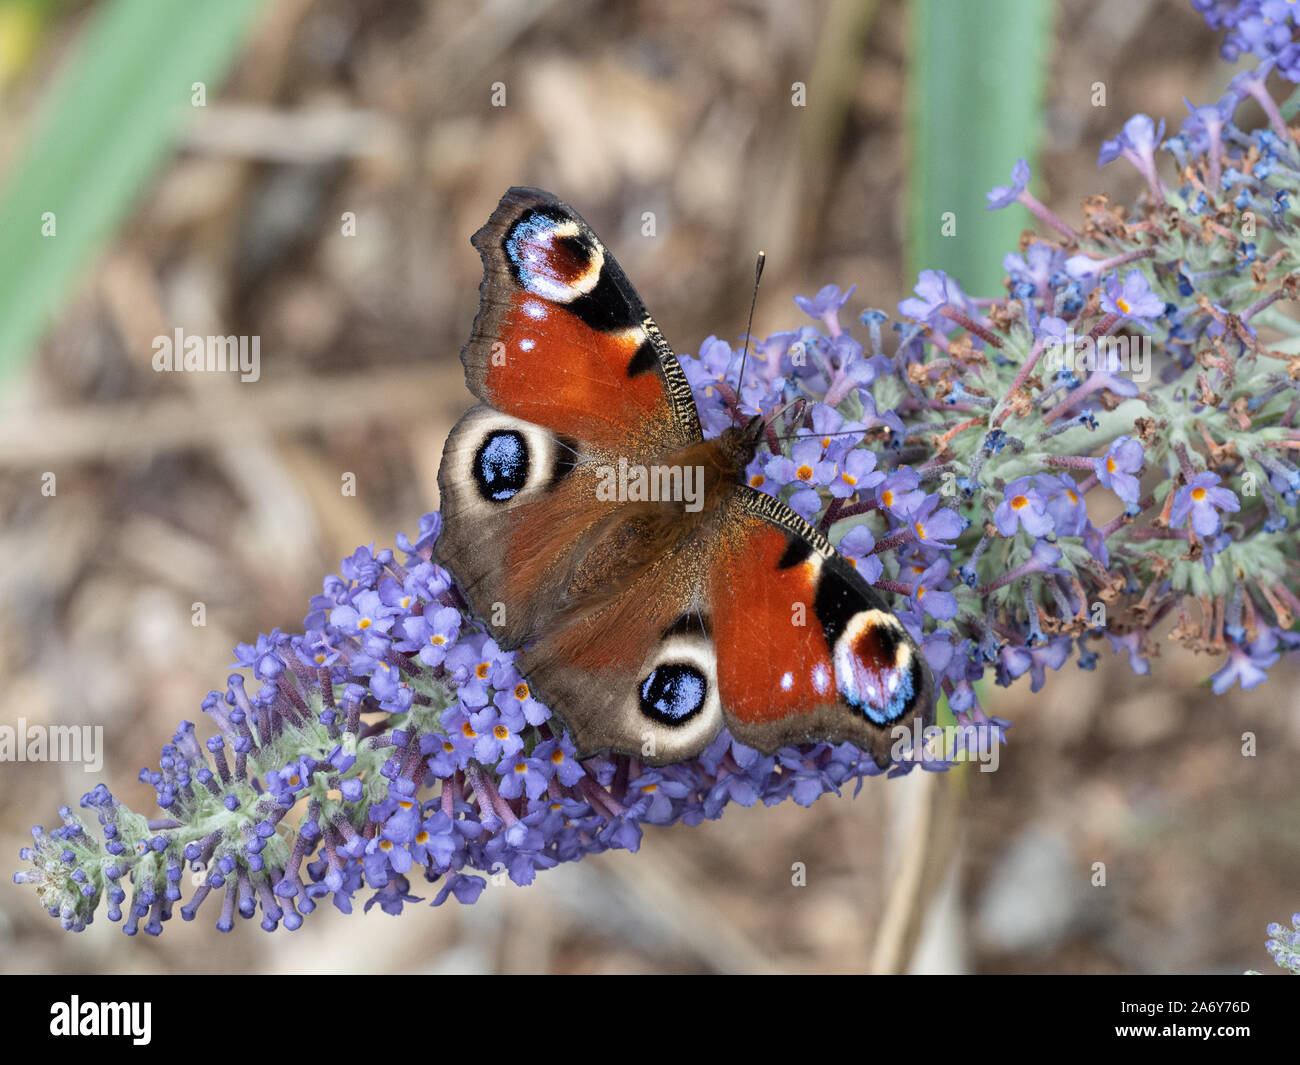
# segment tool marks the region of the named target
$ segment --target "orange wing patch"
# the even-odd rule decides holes
[[[595,330],[567,308],[525,291],[513,295],[495,330],[500,344],[484,365],[486,401],[500,410],[576,439],[608,454],[626,453],[633,448],[660,449],[669,441],[674,416],[663,382],[655,373],[628,374],[640,348],[648,341],[645,330],[638,325],[615,331]]]
[[[728,529],[722,554],[712,573],[713,622],[718,656],[718,685],[724,708],[741,723],[756,724],[778,721],[838,701],[832,658],[814,609],[817,583],[822,557],[815,551],[793,566],[780,567],[790,543],[786,533],[746,515],[742,529]]]

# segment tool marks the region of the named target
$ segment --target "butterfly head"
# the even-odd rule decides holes
[[[756,448],[763,435],[764,430],[768,422],[761,413],[753,416],[746,422],[738,427],[741,438]]]
[[[711,460],[721,472],[724,482],[735,484],[744,482],[747,468],[757,452],[764,433],[765,421],[762,416],[754,416],[744,423],[730,426],[717,437],[704,443],[705,450],[712,456]]]

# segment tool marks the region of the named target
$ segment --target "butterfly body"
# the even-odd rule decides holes
[[[827,539],[780,501],[747,486],[745,470],[764,441],[761,417],[705,440],[684,371],[612,256],[571,208],[538,189],[511,189],[474,240],[486,265],[479,314],[462,356],[470,389],[480,402],[451,430],[439,474],[443,528],[435,550],[502,648],[522,648],[518,664],[533,692],[566,723],[582,756],[614,749],[655,765],[698,755],[725,724],[739,740],[768,752],[791,743],[851,740],[888,765],[895,727],[905,725],[916,737],[933,716],[933,683],[917,648],[900,622]]]

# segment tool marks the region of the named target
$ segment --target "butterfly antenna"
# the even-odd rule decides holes
[[[813,434],[810,430],[805,430],[803,434],[797,432],[793,434],[778,435],[775,439],[782,440],[786,440],[804,438],[819,437],[823,436],[828,437],[843,435],[865,435],[869,430],[865,427],[861,429],[834,431],[822,434]]]
[[[760,250],[756,261],[754,286],[748,318],[742,360],[736,388],[737,406],[737,415],[739,412],[739,406],[746,362],[758,289],[765,263],[765,252]]]
[[[796,417],[799,418],[803,416],[803,408],[807,406],[808,401],[807,397],[802,396],[798,396],[778,409],[769,419],[770,423],[774,424],[790,409],[796,407],[800,408]]]

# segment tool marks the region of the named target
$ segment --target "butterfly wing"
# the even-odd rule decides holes
[[[546,191],[513,187],[472,241],[482,256],[485,272],[480,289],[480,306],[470,339],[462,353],[469,389],[483,404],[585,444],[594,453],[634,456],[658,454],[702,439],[698,416],[684,371],[615,259],[576,212]]]
[[[922,730],[934,719],[934,681],[915,642],[900,621],[849,562],[821,534],[779,500],[746,486],[738,489],[711,572],[710,591],[719,691],[728,727],[739,741],[769,753],[784,745],[816,741],[851,742],[869,752],[881,768],[889,764],[900,726],[919,747]]]
[[[633,754],[649,764],[660,765],[692,758],[715,738],[723,722],[713,642],[708,627],[708,606],[699,597],[705,586],[709,555],[704,542],[696,540],[632,563],[630,579],[592,608],[557,620],[520,656],[519,667],[539,694],[563,719],[582,758],[608,749]],[[592,554],[598,559],[606,548],[614,550],[627,537],[612,534]],[[625,531],[639,544],[655,543],[634,527]]]
[[[655,765],[691,757],[716,735],[722,722],[712,644],[703,628],[697,590],[704,587],[708,554],[697,539],[674,544],[675,515],[656,506],[592,504],[597,499],[596,462],[569,464],[571,456],[543,429],[480,405],[468,413],[447,444],[443,472],[470,466],[469,484],[443,476],[443,532],[437,548],[475,610],[502,646],[513,649],[530,640],[517,662],[535,695],[563,719],[582,757],[610,749],[634,753]]]
[[[472,240],[485,264],[478,315],[462,356],[468,387],[480,401],[451,431],[439,473],[443,527],[436,549],[440,560],[455,574],[475,613],[490,623],[501,645],[513,648],[549,624],[586,542],[599,540],[613,507],[597,500],[591,464],[644,458],[701,441],[698,415],[681,365],[619,266],[587,224],[568,205],[540,189],[512,188]]]

